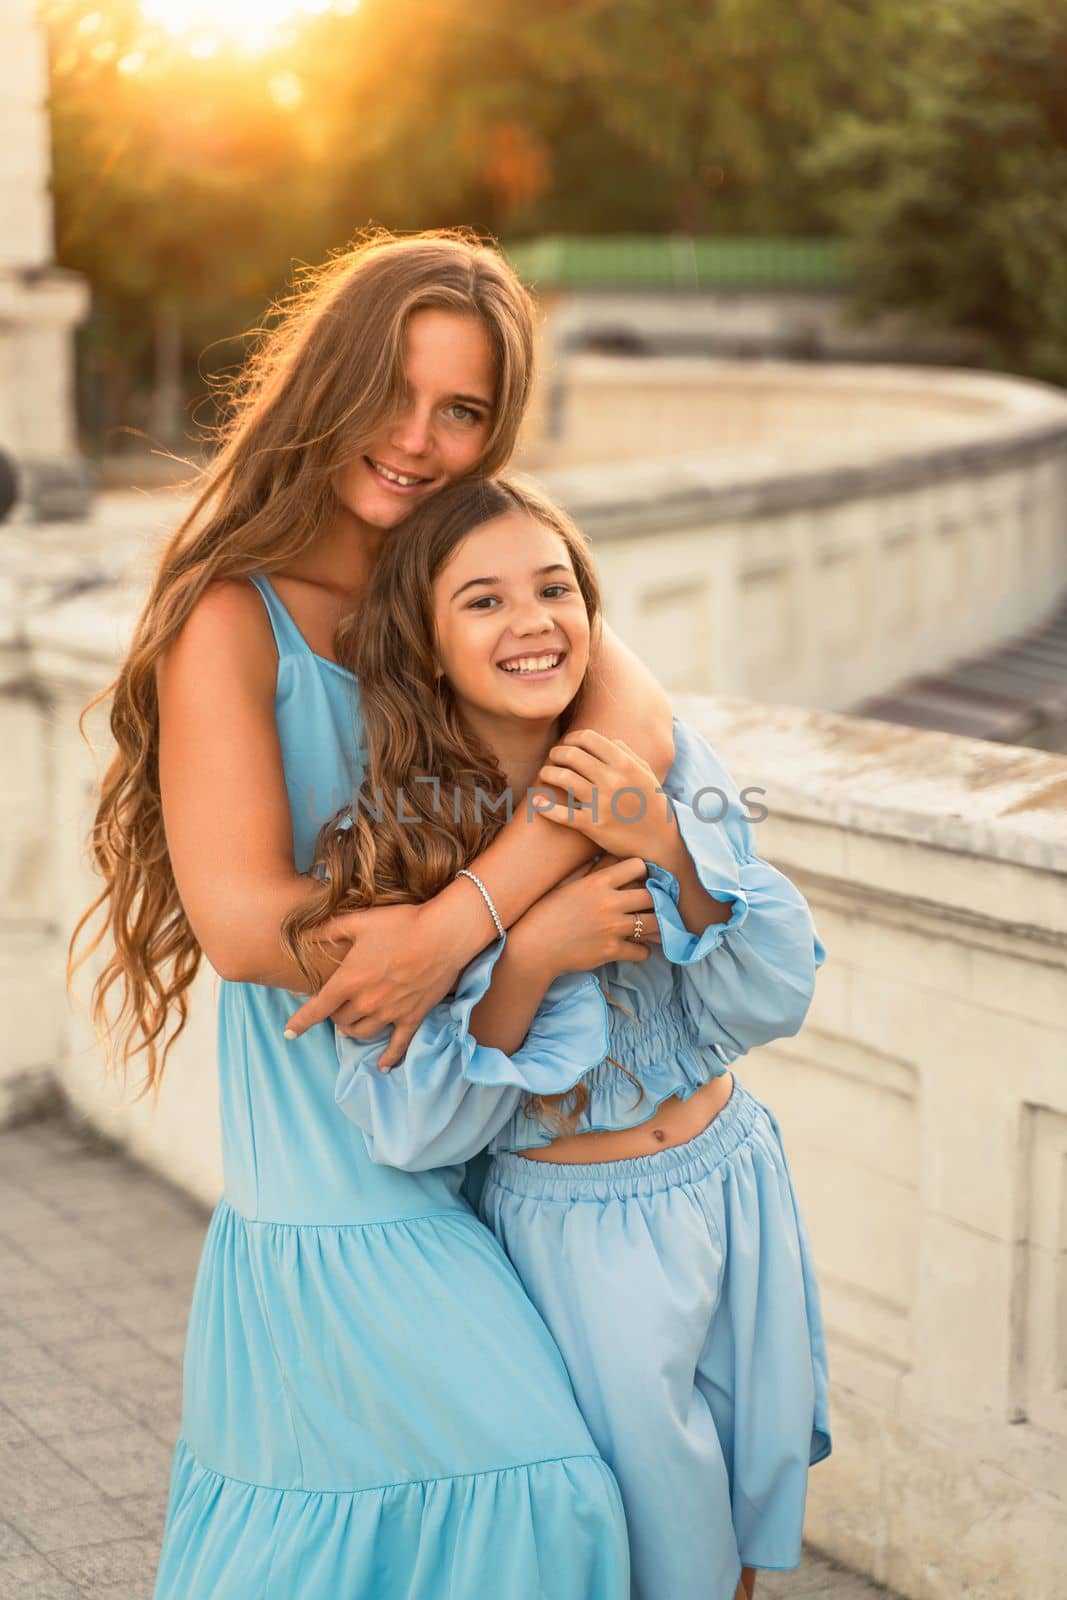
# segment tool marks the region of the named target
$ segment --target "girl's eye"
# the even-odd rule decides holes
[[[570,586],[565,583],[556,583],[546,586],[542,593],[549,598],[560,598],[572,592]]]
[[[471,602],[468,609],[479,609],[486,610],[493,606],[497,603],[497,597],[490,595],[485,595],[478,598]]]

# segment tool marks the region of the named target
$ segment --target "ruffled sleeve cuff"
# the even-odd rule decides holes
[[[453,997],[436,1005],[418,1029],[397,1069],[383,1074],[377,1068],[389,1035],[363,1040],[336,1033],[338,1068],[334,1099],[341,1111],[362,1129],[373,1161],[413,1171],[466,1161],[483,1149],[517,1112],[525,1092],[536,1094],[566,1093],[607,1051],[607,1006],[595,980],[587,975],[556,980],[543,1000],[522,1048],[511,1055],[478,1044],[470,1032],[471,1013],[487,990],[504,942],[500,940],[465,968]]]
[[[688,804],[675,799],[674,808],[677,822],[685,847],[693,862],[701,885],[712,898],[731,905],[731,913],[727,922],[710,922],[702,932],[693,932],[684,925],[678,908],[679,884],[674,874],[657,864],[649,863],[647,883],[659,923],[663,954],[673,965],[688,966],[701,961],[721,944],[724,938],[743,924],[749,912],[749,902],[740,880],[741,867],[728,838],[718,823],[700,818]]]
[[[564,974],[553,981],[539,1006],[523,1045],[512,1055],[478,1043],[470,1031],[471,1014],[488,989],[494,965],[505,945],[500,941],[464,970],[451,1005],[451,1026],[460,1055],[462,1076],[470,1083],[485,1086],[515,1086],[535,1095],[566,1093],[607,1054],[609,1046],[607,1005],[596,978],[589,974]]]
[[[506,943],[501,938],[471,961],[460,976],[454,996],[437,1005],[416,1031],[400,1067],[413,1090],[439,1084],[444,1076],[458,1077],[470,1085],[485,1087],[516,1087],[537,1095],[567,1092],[606,1055],[609,1045],[607,1005],[596,978],[589,974],[565,974],[553,981],[537,1010],[523,1045],[512,1054],[478,1043],[471,1030],[471,1015],[490,987],[493,971]],[[349,1041],[338,1036],[339,1051],[349,1065],[372,1049],[376,1060],[385,1043]]]

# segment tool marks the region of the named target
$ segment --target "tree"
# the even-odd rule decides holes
[[[602,123],[651,164],[669,209],[663,224],[669,231],[810,232],[826,225],[818,187],[807,183],[796,158],[831,114],[845,105],[877,106],[880,97],[878,67],[895,33],[894,7],[885,0],[612,0],[543,0],[516,25],[533,64],[550,79],[592,102]]]
[[[859,309],[906,308],[936,324],[980,336],[992,363],[1067,383],[1067,6],[1060,0],[953,0],[953,4],[910,10],[911,47],[905,63],[892,68],[888,111],[879,119],[855,110],[841,118],[808,154],[805,170],[834,196],[830,211],[852,242]]]

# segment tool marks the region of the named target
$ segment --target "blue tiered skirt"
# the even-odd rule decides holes
[[[579,1414],[560,1354],[496,1241],[459,1195],[460,1168],[408,1178],[412,1215],[327,1225],[248,1220],[223,1200],[212,1219],[198,1275],[187,1342],[182,1433],[176,1448],[155,1600],[471,1600],[491,1593],[512,1600],[626,1600],[629,1594],[627,1539],[619,1491]]]

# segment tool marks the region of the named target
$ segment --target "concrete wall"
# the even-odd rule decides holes
[[[859,322],[851,310],[849,295],[842,290],[748,289],[695,290],[676,286],[669,289],[630,290],[615,288],[537,290],[543,318],[543,340],[549,361],[565,361],[571,352],[607,348],[658,355],[709,355],[864,361],[967,362],[976,352],[977,341],[960,333],[938,330],[905,313],[882,313]]]
[[[915,1600],[1016,1600],[1067,1592],[1067,761],[1059,757],[824,713],[682,697],[681,706],[719,748],[739,781],[765,785],[770,816],[758,831],[759,847],[805,889],[829,953],[808,1021],[799,1036],[752,1054],[743,1078],[779,1115],[813,1242],[830,1340],[834,1455],[812,1474],[807,1529],[811,1541]]]
[[[50,165],[46,103],[48,80],[45,33],[38,23],[34,0],[6,0],[0,18],[0,260],[0,265],[43,265],[52,259],[52,215],[48,185]]]
[[[574,465],[583,467],[697,454],[726,473],[747,479],[760,475],[874,463],[902,453],[926,453],[934,446],[1001,438],[1019,428],[1063,418],[1064,392],[1049,385],[985,373],[884,364],[853,365],[698,358],[655,359],[582,355],[559,358],[544,381],[555,393],[552,433],[545,434],[547,419],[530,430],[527,448],[536,453],[538,471]]]

